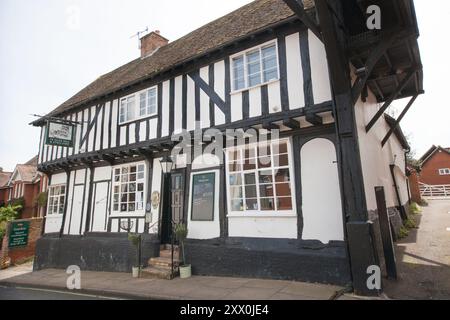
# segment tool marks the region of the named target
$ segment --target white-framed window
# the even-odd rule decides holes
[[[279,68],[277,42],[273,41],[248,50],[242,53],[231,56],[233,86],[233,91],[238,91],[264,84],[279,79]]]
[[[119,120],[119,124],[121,124],[132,121],[151,116],[157,115],[157,87],[155,86],[120,99]]]
[[[145,182],[145,164],[143,163],[136,163],[119,166],[114,168],[113,177],[113,204],[112,211],[117,214],[130,213],[143,212],[144,208]]]
[[[281,140],[232,148],[226,150],[227,174],[228,204],[230,213],[254,213],[292,213],[294,206],[293,176],[290,143],[288,139]]]
[[[443,169],[439,169],[439,175],[450,175],[450,168],[441,168]]]
[[[66,196],[66,185],[58,185],[54,186],[50,186],[48,190],[49,193],[48,198],[48,204],[47,215],[62,215],[64,212],[64,208]]]

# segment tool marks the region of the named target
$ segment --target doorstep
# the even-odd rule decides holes
[[[86,293],[98,295],[134,299],[188,300],[317,300],[329,300],[336,297],[336,293],[341,291],[345,288],[331,285],[316,284],[279,280],[270,280],[241,278],[193,276],[187,279],[176,278],[172,280],[133,278],[131,274],[124,273],[81,271],[81,288],[80,293]],[[66,283],[68,275],[65,270],[53,269],[45,269],[0,280],[0,285],[15,287],[39,288],[62,291],[67,291]],[[338,299],[359,298],[343,295],[338,295]]]

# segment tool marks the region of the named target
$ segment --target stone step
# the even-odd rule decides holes
[[[160,251],[160,257],[167,258],[171,259],[172,255],[172,251],[170,250],[164,250]],[[179,258],[179,254],[180,254],[179,250],[174,250],[173,254],[174,258],[175,259]]]
[[[169,250],[171,251],[172,247],[172,245],[170,244],[164,244],[160,245],[160,251]],[[174,246],[174,251],[179,250],[179,246],[175,245]]]
[[[148,263],[150,266],[163,267],[171,268],[172,264],[172,262],[171,258],[160,257],[156,257],[154,258],[150,258],[148,262]],[[175,267],[179,265],[179,261],[178,259],[174,259],[174,265]]]
[[[147,267],[141,270],[140,278],[157,279],[171,280],[177,276],[178,274],[178,270],[174,270],[173,276],[170,268],[163,268],[152,266]]]

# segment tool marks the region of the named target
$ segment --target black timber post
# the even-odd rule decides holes
[[[90,175],[89,186],[88,203],[87,205],[85,230],[85,234],[89,232],[90,230],[90,224],[92,212],[92,200],[93,196],[94,176],[94,168],[93,166],[89,166]]]
[[[373,235],[373,224],[368,221],[368,216],[360,154],[357,134],[349,64],[346,45],[346,36],[341,25],[343,18],[343,12],[339,1],[316,0],[315,1],[327,57],[330,79],[332,88],[338,147],[338,152],[343,208],[345,215],[346,235],[352,275],[353,287],[356,294],[371,296],[378,295],[378,290],[372,290],[367,287],[367,280],[370,275],[366,273],[370,266],[379,265],[379,261]]]
[[[393,279],[397,279],[397,274],[396,261],[392,235],[388,212],[387,211],[384,188],[382,187],[375,187],[376,198],[378,214],[384,254],[387,273],[389,278]]]

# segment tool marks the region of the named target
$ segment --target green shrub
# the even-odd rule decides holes
[[[22,208],[22,206],[14,206],[8,205],[10,206],[0,208],[0,240],[2,240],[6,232],[6,227],[8,222],[15,220],[19,216],[19,212]]]
[[[35,202],[38,206],[42,208],[47,206],[48,196],[48,191],[44,191],[46,192],[42,192],[36,197]]]
[[[404,221],[404,226],[408,229],[416,229],[417,227],[416,222],[412,219],[408,219]]]
[[[400,229],[398,236],[398,239],[402,239],[407,237],[409,234],[409,230],[406,228],[402,226]]]
[[[410,206],[410,213],[414,215],[421,213],[422,211],[420,207],[417,203],[413,202]]]
[[[420,206],[423,207],[427,207],[428,206],[428,202],[426,200],[422,199],[421,200],[419,203]]]

